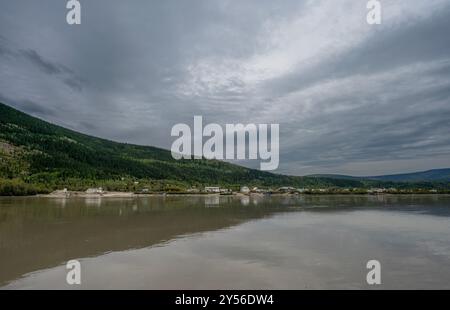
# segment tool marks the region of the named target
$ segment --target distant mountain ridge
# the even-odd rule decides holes
[[[380,181],[403,182],[436,182],[434,181],[449,182],[450,180],[450,168],[446,168],[442,169],[435,169],[410,173],[396,174],[389,175],[371,176],[358,177],[346,175],[329,174],[325,174],[309,175],[309,177],[317,177],[338,179],[347,180],[352,180],[356,181],[361,180],[375,180]]]

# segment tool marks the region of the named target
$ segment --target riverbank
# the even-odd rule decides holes
[[[78,191],[69,191],[65,192],[61,191],[57,191],[49,194],[39,194],[33,196],[44,198],[127,198],[150,197],[162,197],[166,196],[177,197],[194,197],[217,196],[247,197],[258,197],[271,196],[275,197],[308,196],[399,196],[418,195],[422,196],[429,195],[438,195],[442,196],[446,195],[450,195],[449,193],[405,193],[379,193],[375,194],[371,193],[337,193],[333,192],[327,193],[282,193],[244,193],[236,192],[224,195],[217,193],[182,193],[168,192],[148,193],[118,192],[89,193]]]
[[[129,198],[142,197],[165,196],[191,196],[189,197],[198,196],[202,197],[205,196],[217,196],[222,195],[217,193],[176,193],[164,192],[146,193],[124,192],[119,192],[115,191],[98,193],[90,193],[78,191],[56,191],[49,194],[40,194],[35,196],[46,198],[94,198],[98,197],[111,198]],[[242,196],[245,194],[237,193],[224,195],[222,196]]]

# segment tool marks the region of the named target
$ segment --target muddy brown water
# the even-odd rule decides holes
[[[76,198],[0,197],[0,288],[5,289],[320,289],[324,288],[333,289],[435,289],[450,288],[450,195],[406,196],[387,196],[306,196],[284,197],[244,197],[220,196],[194,197],[90,198]],[[370,286],[366,283],[367,262],[374,259],[380,261],[382,285]],[[66,263],[74,258],[81,263],[81,285],[68,285]]]

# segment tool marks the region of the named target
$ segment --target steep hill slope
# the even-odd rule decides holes
[[[153,147],[119,143],[86,135],[54,125],[26,114],[0,103],[0,177],[4,179],[19,179],[31,184],[40,184],[47,188],[57,188],[63,186],[82,189],[92,185],[105,184],[116,189],[129,189],[129,185],[125,185],[130,180],[144,180],[140,184],[147,185],[144,181],[153,181],[150,185],[155,186],[155,181],[167,183],[177,186],[205,185],[203,184],[238,186],[242,184],[272,186],[364,186],[361,182],[355,181],[285,176],[254,170],[215,160],[174,160],[169,151]]]

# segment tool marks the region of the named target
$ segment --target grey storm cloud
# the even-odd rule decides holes
[[[83,81],[81,79],[74,75],[73,71],[62,65],[53,63],[44,59],[34,50],[28,49],[30,50],[23,50],[19,51],[18,55],[22,56],[30,61],[34,65],[40,68],[44,72],[51,75],[56,74],[54,75],[59,75],[63,77],[63,82],[67,85],[73,89],[78,91],[82,91],[83,86],[82,85]]]
[[[169,148],[173,140],[169,132],[176,123],[192,123],[194,115],[202,115],[206,123],[280,123],[280,167],[277,172],[295,174],[324,173],[343,173],[366,175],[412,171],[450,166],[450,41],[447,36],[450,25],[450,0],[383,0],[383,20],[381,25],[371,26],[366,23],[366,2],[357,0],[330,1],[269,0],[221,1],[200,0],[136,1],[128,2],[116,0],[82,1],[82,24],[70,27],[65,21],[65,1],[55,0],[29,1],[1,1],[0,8],[0,100],[24,111],[78,131],[120,141]],[[256,162],[238,162],[256,168]]]

